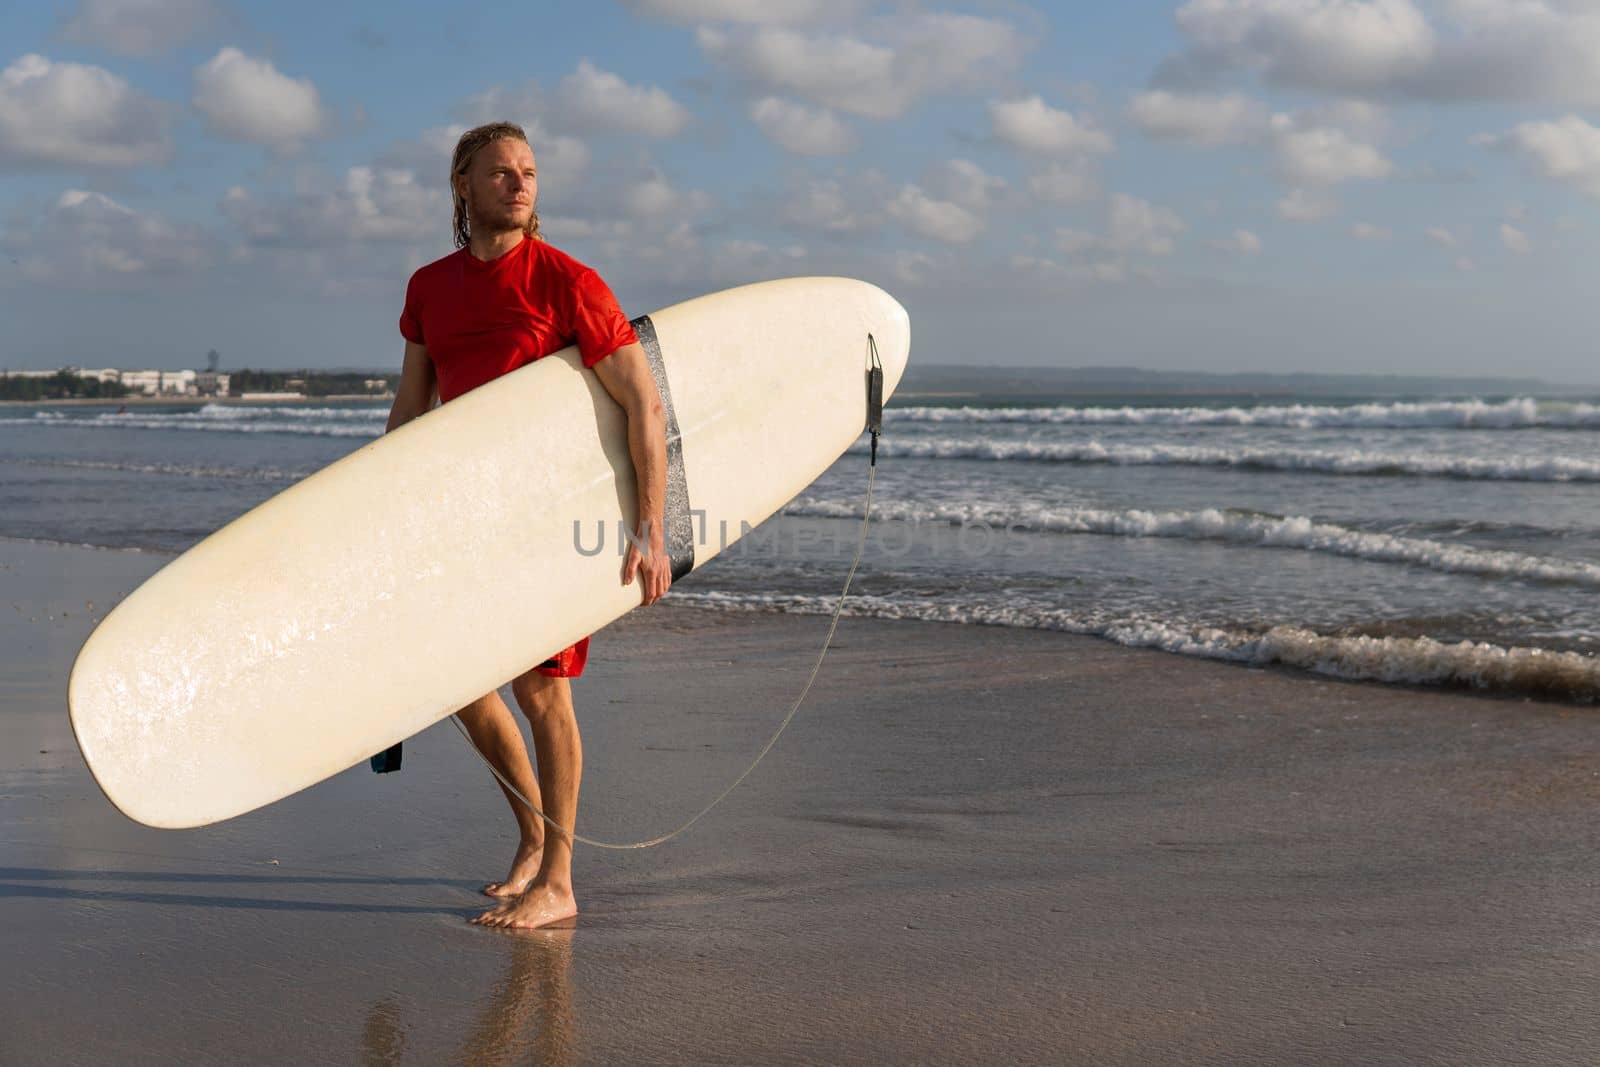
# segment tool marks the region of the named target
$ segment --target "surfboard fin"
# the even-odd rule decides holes
[[[382,774],[397,771],[401,768],[403,743],[397,743],[386,750],[371,757],[369,763],[373,772]]]

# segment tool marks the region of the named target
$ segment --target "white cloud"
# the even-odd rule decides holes
[[[1178,26],[1189,42],[1189,52],[1167,66],[1165,76],[1180,79],[1192,74],[1231,69],[1258,70],[1269,84],[1358,93],[1376,85],[1417,75],[1434,55],[1435,35],[1421,11],[1409,0],[1191,0],[1175,13]]]
[[[658,138],[673,137],[689,124],[689,112],[661,88],[630,85],[616,74],[599,69],[585,59],[580,61],[575,71],[562,79],[557,90],[558,113],[565,128],[638,134]]]
[[[868,228],[866,212],[853,205],[850,196],[839,181],[831,179],[813,179],[792,195],[785,197],[776,212],[779,221],[786,226],[801,231],[822,231],[837,235],[856,233]]]
[[[199,267],[209,258],[208,240],[196,227],[178,225],[154,213],[137,211],[101,193],[69,188],[60,194],[50,208],[28,214],[26,222],[0,233],[0,253],[15,261],[23,279],[40,282],[67,282],[78,286],[101,282],[121,285],[150,274],[164,275]]]
[[[1441,227],[1430,227],[1425,232],[1425,237],[1431,242],[1441,247],[1450,248],[1457,247],[1460,242],[1456,234],[1449,229]]]
[[[1473,139],[1474,143],[1523,156],[1531,160],[1545,177],[1568,184],[1592,196],[1600,197],[1600,130],[1575,114],[1553,121],[1524,122],[1501,135],[1482,135]]]
[[[414,171],[424,183],[432,178],[445,187],[453,150],[460,136],[468,127],[462,123],[426,128],[417,136],[392,143],[379,154],[376,161],[381,168]],[[545,163],[541,159],[539,163],[542,178]]]
[[[1441,48],[1439,56],[1413,90],[1420,96],[1449,100],[1551,101],[1589,107],[1600,106],[1600,66],[1594,59],[1600,52],[1600,8],[1587,0],[1490,2],[1451,3],[1452,12],[1467,31]]]
[[[1157,80],[1168,85],[1203,85],[1231,72],[1256,71],[1270,84],[1280,87],[1342,92],[1365,96],[1438,100],[1550,101],[1589,107],[1600,105],[1600,9],[1588,0],[1444,0],[1431,6],[1455,32],[1437,34],[1421,7],[1410,0],[1192,0],[1177,12],[1177,21],[1188,42],[1186,50],[1164,63]]]
[[[1036,199],[1044,202],[1063,203],[1078,202],[1095,198],[1099,190],[1097,181],[1092,173],[1080,163],[1068,164],[1056,163],[1029,178],[1028,184],[1029,190]]]
[[[154,56],[180,45],[220,19],[220,12],[213,0],[81,0],[76,12],[67,20],[62,32],[65,39],[73,43],[103,48],[119,55]]]
[[[986,211],[996,199],[1004,195],[1008,189],[1008,183],[1000,177],[990,174],[977,164],[965,159],[953,159],[931,169],[924,183],[935,197],[950,201],[974,212]]]
[[[700,191],[684,191],[673,185],[661,172],[652,170],[638,180],[627,185],[622,192],[621,207],[627,216],[639,222],[646,222],[663,229],[676,224],[685,223],[709,210],[712,205],[711,197]]]
[[[1285,219],[1298,222],[1313,222],[1329,217],[1337,210],[1337,203],[1323,192],[1296,188],[1278,201],[1275,206],[1276,214]]]
[[[855,134],[831,110],[813,109],[774,97],[765,97],[749,104],[749,115],[764,135],[790,152],[803,155],[830,155],[846,153],[854,149],[856,142]]]
[[[296,79],[283,74],[268,60],[252,58],[234,47],[224,47],[212,59],[195,70],[194,107],[206,116],[211,131],[226,138],[266,145],[282,150],[294,148],[303,141],[330,131],[333,118],[323,107],[317,89],[309,79]]]
[[[1101,246],[1101,239],[1094,234],[1070,228],[1057,228],[1055,235],[1055,240],[1058,248],[1069,255],[1078,255]]]
[[[743,239],[737,239],[717,243],[708,248],[704,275],[709,283],[719,285],[745,284],[757,280],[792,275],[798,270],[796,265],[806,260],[806,250],[801,246],[792,245],[775,247],[762,242]]]
[[[989,101],[988,109],[994,135],[1012,147],[1027,153],[1049,156],[1058,156],[1108,153],[1114,148],[1110,136],[1089,122],[1080,121],[1069,112],[1050,107],[1038,94],[1030,97]]]
[[[1504,246],[1509,250],[1518,254],[1528,254],[1532,249],[1531,243],[1525,232],[1508,224],[1502,224],[1499,228],[1499,236]]]
[[[1128,114],[1147,135],[1157,138],[1178,140],[1204,147],[1244,143],[1254,140],[1267,130],[1269,113],[1263,103],[1239,93],[1178,93],[1160,90],[1137,93],[1129,104]]]
[[[1393,172],[1393,164],[1374,146],[1355,140],[1342,129],[1330,127],[1300,127],[1288,115],[1275,115],[1272,122],[1278,166],[1288,181],[1301,185],[1331,184],[1351,179],[1373,179],[1385,177]]]
[[[1366,241],[1385,241],[1392,238],[1392,231],[1387,228],[1364,222],[1353,224],[1350,232],[1355,239]]]
[[[1174,211],[1119,192],[1112,195],[1107,238],[1110,247],[1120,251],[1138,251],[1153,255],[1169,255],[1173,250],[1175,237],[1189,228]]]
[[[916,234],[949,243],[966,243],[972,241],[982,229],[982,222],[973,212],[951,201],[932,199],[917,185],[905,185],[887,206],[888,212]]]
[[[865,36],[806,33],[778,26],[733,31],[702,26],[696,33],[697,44],[711,60],[730,68],[764,91],[759,95],[785,94],[848,113],[876,119],[898,118],[925,97],[964,90],[1014,71],[1026,47],[1022,36],[1007,23],[973,16],[950,14],[907,14],[876,19],[864,29]]]
[[[1239,229],[1227,238],[1210,241],[1212,247],[1221,250],[1246,255],[1254,255],[1260,253],[1263,246],[1258,236],[1251,231]]]
[[[1389,132],[1390,120],[1387,108],[1370,100],[1346,99],[1326,100],[1293,116],[1293,125],[1302,128],[1337,128],[1353,138],[1369,142],[1380,141]]]
[[[452,206],[445,182],[420,182],[412,171],[362,166],[348,168],[336,186],[319,188],[303,187],[293,195],[260,197],[239,186],[230,188],[218,208],[236,234],[248,245],[266,248],[316,249],[385,242],[444,242],[449,235]]]
[[[1456,258],[1453,262],[1455,269],[1464,273],[1469,273],[1476,270],[1476,264],[1475,260],[1467,256],[1461,256]]]
[[[1105,231],[1102,236],[1071,228],[1058,228],[1054,235],[1056,247],[1070,256],[1079,256],[1090,252],[1108,254],[1117,261],[1119,272],[1123,269],[1120,264],[1130,254],[1165,256],[1174,252],[1176,237],[1188,230],[1187,224],[1172,210],[1126,194],[1118,193],[1112,195],[1107,206]],[[1254,240],[1254,235],[1247,235],[1246,240]]]
[[[694,24],[721,22],[760,24],[792,24],[822,21],[850,15],[861,6],[859,0],[621,0],[624,6],[641,15],[679,23]]]
[[[125,81],[103,68],[70,63],[55,63],[37,54],[24,55],[0,72],[0,169],[25,169],[62,166],[120,167],[163,162],[171,151],[168,108],[132,89]]]

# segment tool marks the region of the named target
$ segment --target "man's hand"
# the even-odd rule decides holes
[[[629,586],[638,575],[641,581],[641,606],[649,606],[665,595],[672,582],[670,561],[665,551],[661,525],[644,519],[638,540],[630,538],[622,573],[622,583]],[[641,544],[648,547],[641,553]]]

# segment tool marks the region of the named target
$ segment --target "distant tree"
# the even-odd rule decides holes
[[[119,383],[104,382],[93,378],[85,378],[66,369],[45,377],[0,377],[0,399],[31,402],[54,399],[89,398],[115,398],[127,395],[127,389]]]

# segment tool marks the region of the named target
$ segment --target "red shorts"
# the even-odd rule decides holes
[[[550,677],[574,678],[580,676],[586,664],[589,648],[590,638],[586,636],[574,644],[541,663],[535,668],[540,674]]]

